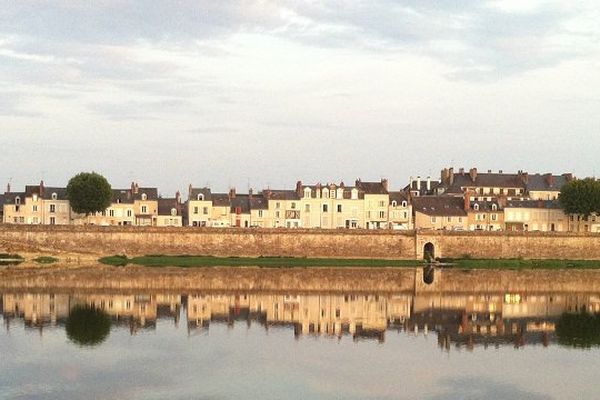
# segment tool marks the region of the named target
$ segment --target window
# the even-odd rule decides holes
[[[492,221],[496,221],[497,219],[497,214],[492,214],[491,217]]]
[[[339,204],[337,206],[337,212],[340,213],[342,212],[342,206],[343,205]]]
[[[209,212],[208,209],[209,211],[208,207],[203,207],[203,213],[204,215],[208,215]]]
[[[310,204],[305,204],[305,212],[310,212]]]
[[[142,193],[141,197],[142,201],[146,201],[147,199],[147,195],[144,193]]]
[[[32,207],[32,211],[35,212],[39,211],[38,210],[38,206],[37,205],[33,205]]]
[[[144,204],[141,208],[141,212],[142,214],[146,214],[148,212],[146,204],[145,206]]]
[[[322,197],[324,198],[328,198],[329,196],[328,194],[330,193],[326,190],[328,189],[323,189],[322,193]]]
[[[56,205],[54,204],[50,204],[49,208],[49,212],[51,213],[55,213],[56,211]]]
[[[495,211],[497,210],[497,205],[496,204],[492,204],[492,210]]]
[[[21,204],[21,200],[20,197],[17,196],[15,199],[15,203],[16,205],[20,205]]]
[[[311,189],[307,187],[307,188],[304,189],[304,197],[306,198],[310,198],[311,196]]]
[[[328,206],[327,204],[323,204],[322,207],[323,212],[328,212]]]
[[[448,223],[452,222],[452,217],[447,217],[447,222],[450,222]]]
[[[114,217],[115,216],[114,211],[113,209],[109,209],[109,215],[110,217]]]
[[[119,204],[121,203],[121,199],[117,199],[116,203]]]
[[[279,209],[281,206],[280,202],[276,202],[275,207],[275,208]]]
[[[384,207],[385,205],[385,201],[379,201],[379,207]]]
[[[431,219],[431,223],[435,223],[437,222],[437,218],[434,216],[432,216]]]
[[[38,195],[37,194],[33,194],[33,200],[34,202],[38,200]]]
[[[263,217],[263,210],[258,210],[258,217]]]
[[[296,204],[297,203],[293,202],[291,204],[291,209],[296,209]]]
[[[172,208],[171,211],[171,215],[173,216],[177,216],[177,212],[176,208]]]
[[[385,211],[380,211],[379,213],[379,217],[380,219],[384,219],[385,217]]]
[[[405,208],[407,207],[407,201],[402,201],[402,207]]]
[[[56,220],[55,217],[50,217],[50,225],[54,225],[56,224]]]
[[[280,216],[280,212],[278,211],[277,210],[275,214],[276,218],[279,218]]]
[[[133,212],[132,211],[131,209],[128,209],[126,213],[127,217],[132,217]]]
[[[458,217],[458,222],[460,223],[464,222],[463,221],[462,217]]]
[[[479,210],[479,206],[478,204],[474,204],[473,207],[474,210],[477,211]]]
[[[351,199],[355,200],[358,199],[358,190],[354,188],[353,190],[352,188],[351,195]]]
[[[198,207],[194,207],[193,212],[194,214],[198,214],[199,210],[199,209]]]
[[[397,207],[397,201],[393,200],[395,201],[392,201],[391,205],[393,206],[391,207]]]
[[[51,198],[53,200],[57,200],[57,193],[52,193]]]
[[[199,201],[203,201],[204,199],[204,194],[201,193],[197,195],[197,200]]]
[[[336,191],[334,190],[330,190],[330,197],[332,198],[336,198]]]

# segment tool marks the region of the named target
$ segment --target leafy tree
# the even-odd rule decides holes
[[[103,211],[111,205],[112,191],[111,186],[107,180],[101,175],[94,172],[88,173],[82,172],[71,178],[67,186],[67,194],[71,207],[75,212],[88,215],[88,214]]]
[[[593,213],[600,213],[600,181],[590,178],[580,180],[574,180],[569,182],[562,187],[559,199],[562,206],[566,213],[571,214],[578,214],[586,217]]]
[[[106,340],[110,332],[111,322],[110,317],[102,311],[89,306],[77,306],[70,311],[66,324],[66,329],[67,337],[73,342],[81,346],[94,346],[100,344]]]
[[[588,314],[583,312],[575,314],[566,313],[561,316],[556,325],[556,333],[558,338],[558,342],[563,345],[582,348],[586,348],[600,346],[600,314]]]

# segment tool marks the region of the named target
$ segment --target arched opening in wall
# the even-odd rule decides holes
[[[435,268],[430,265],[423,268],[423,283],[427,284],[428,285],[432,284],[434,281]]]
[[[435,248],[433,244],[434,243],[429,242],[424,245],[423,252],[423,258],[428,261],[433,261],[435,258]]]

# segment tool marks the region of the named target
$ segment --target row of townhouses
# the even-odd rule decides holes
[[[69,204],[65,188],[45,186],[43,182],[38,185],[26,186],[24,192],[12,192],[10,186],[0,198],[0,218],[4,223],[63,225],[74,224],[111,225],[263,228],[384,229],[404,230],[421,229],[443,230],[530,231],[577,231],[600,232],[600,216],[593,215],[586,217],[564,214],[558,199],[561,187],[573,179],[572,174],[529,174],[523,171],[512,173],[458,169],[444,168],[439,180],[410,178],[408,185],[396,191],[390,189],[386,178],[374,183],[357,179],[352,186],[339,183],[306,185],[299,181],[294,189],[285,190],[265,189],[260,192],[237,193],[234,187],[226,193],[215,193],[210,188],[189,186],[186,200],[177,192],[174,198],[161,198],[156,187],[140,187],[136,182],[126,189],[113,189],[111,205],[102,212],[87,216],[74,213]]]

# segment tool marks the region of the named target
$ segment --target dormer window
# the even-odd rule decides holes
[[[204,201],[204,194],[201,193],[197,195],[197,200],[200,201]]]
[[[38,200],[38,195],[37,194],[33,194],[33,200],[34,202]]]
[[[141,197],[142,201],[146,201],[147,199],[147,195],[144,193],[142,193]]]
[[[177,216],[177,210],[176,208],[172,208],[171,211],[171,215],[173,216]]]
[[[495,211],[497,210],[497,205],[495,204],[492,205],[492,210]]]
[[[117,204],[120,204],[121,203],[121,199],[119,197],[116,201]]]
[[[358,199],[358,191],[355,187],[353,190],[352,188],[351,195],[351,199],[355,200]]]
[[[479,211],[479,206],[478,204],[474,204],[473,208],[475,211]]]
[[[53,200],[57,200],[57,193],[52,193],[51,198]]]
[[[323,189],[322,193],[322,197],[324,198],[328,198],[329,197],[329,193],[327,189]]]
[[[332,198],[336,198],[336,191],[332,189],[330,192],[330,197]]]
[[[407,201],[402,201],[402,207],[406,208],[407,206]]]
[[[311,189],[309,188],[305,188],[304,191],[304,197],[306,198],[310,198],[311,196]]]
[[[21,204],[21,200],[19,196],[18,195],[15,199],[15,203],[16,205],[20,205]]]
[[[397,201],[393,200],[395,201],[392,201],[391,205],[393,206],[391,207],[397,207]]]

